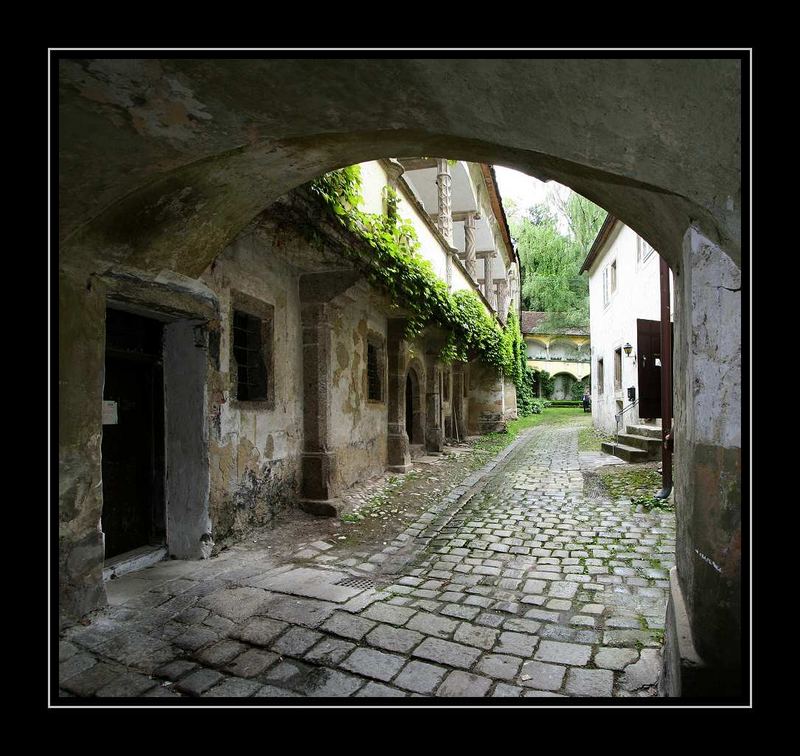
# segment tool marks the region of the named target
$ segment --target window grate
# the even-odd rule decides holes
[[[268,399],[268,378],[264,355],[264,345],[262,336],[264,331],[263,323],[261,319],[244,312],[234,310],[233,323],[233,355],[236,363],[237,375],[237,387],[236,398],[241,401],[262,401]]]

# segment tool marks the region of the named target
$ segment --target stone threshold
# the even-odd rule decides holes
[[[105,562],[103,572],[103,580],[107,581],[131,572],[142,570],[164,560],[167,556],[167,548],[163,545],[158,546],[144,546],[117,556]]]

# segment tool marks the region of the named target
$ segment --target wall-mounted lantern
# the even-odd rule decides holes
[[[626,343],[623,347],[624,353],[625,351],[626,356],[631,356],[632,346],[630,342],[626,342]]]

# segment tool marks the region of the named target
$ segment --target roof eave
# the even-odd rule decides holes
[[[580,269],[579,274],[588,271],[603,248],[611,233],[615,227],[620,221],[609,213],[599,230],[590,250]]]

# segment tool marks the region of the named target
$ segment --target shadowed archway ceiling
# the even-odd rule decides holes
[[[683,234],[694,223],[739,261],[740,227],[740,63],[736,60],[266,60],[88,60],[64,59],[59,62],[59,148],[61,264],[88,271],[117,261],[152,270],[168,268],[196,276],[250,220],[280,195],[330,169],[375,158],[402,155],[440,156],[505,165],[568,185],[603,206],[643,236],[673,264],[678,262]]]

